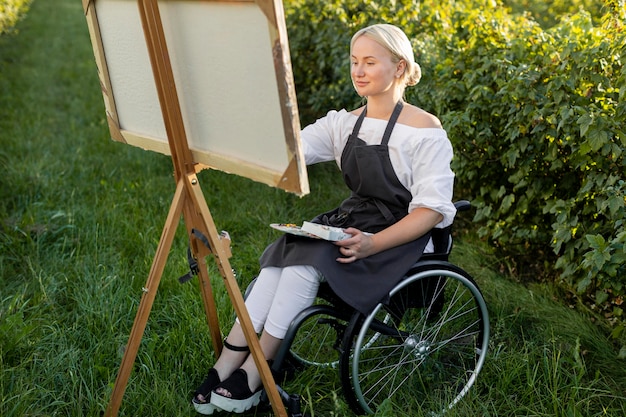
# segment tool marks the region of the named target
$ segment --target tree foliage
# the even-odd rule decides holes
[[[585,1],[569,2],[565,15],[553,17],[555,23],[544,29],[532,16],[544,14],[543,3],[527,1],[528,13],[513,13],[496,0],[390,1],[383,6],[371,1],[334,0],[327,2],[288,1],[287,16],[300,108],[306,122],[328,109],[359,104],[349,80],[347,45],[351,34],[360,27],[375,22],[387,22],[402,26],[412,40],[425,76],[417,87],[407,90],[407,99],[440,116],[455,148],[454,169],[457,175],[457,195],[473,200],[481,236],[491,240],[503,256],[514,261],[518,270],[539,273],[537,280],[554,280],[614,321],[616,337],[623,329],[623,300],[626,295],[626,183],[626,69],[626,16],[624,0],[606,0],[592,14],[575,6],[586,6]],[[566,2],[555,2],[551,7],[557,9]]]

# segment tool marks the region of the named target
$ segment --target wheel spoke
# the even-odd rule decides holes
[[[347,330],[341,360],[342,381],[350,404],[358,411],[372,412],[384,399],[397,397],[401,401],[411,400],[415,402],[414,407],[439,413],[457,403],[470,388],[484,361],[488,337],[488,321],[485,303],[478,289],[470,278],[453,270],[421,271],[408,278],[392,293],[389,305],[379,305],[362,323],[359,329],[355,323]]]

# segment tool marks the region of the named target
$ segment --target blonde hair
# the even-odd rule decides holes
[[[390,51],[392,58],[392,62],[397,63],[401,60],[406,61],[406,68],[401,78],[405,86],[412,86],[418,83],[421,78],[421,68],[415,61],[412,45],[404,32],[399,28],[393,25],[387,24],[376,24],[360,30],[353,35],[350,45],[351,52],[355,41],[362,36],[366,36],[375,41]]]

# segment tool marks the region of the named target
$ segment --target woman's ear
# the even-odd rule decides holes
[[[400,78],[405,72],[407,67],[406,62],[404,59],[402,59],[397,63],[396,70],[396,75],[395,73],[396,78]]]

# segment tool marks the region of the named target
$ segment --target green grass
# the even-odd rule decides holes
[[[85,19],[79,0],[40,0],[33,3],[28,17],[19,24],[19,36],[0,36],[0,416],[98,416],[106,407],[174,190],[171,161],[167,157],[110,141]],[[626,416],[626,362],[620,359],[601,327],[559,301],[558,294],[540,285],[523,287],[498,271],[498,264],[485,244],[473,238],[472,228],[458,238],[453,260],[474,275],[483,290],[490,309],[492,331],[491,352],[474,390],[448,416]],[[188,398],[214,359],[196,281],[182,286],[175,279],[186,272],[187,237],[180,225],[121,408],[121,416],[195,416]],[[259,253],[277,235],[266,224],[278,221],[299,222],[336,204],[345,195],[336,168],[329,164],[310,168],[312,195],[302,199],[248,180],[218,172],[201,172],[200,181],[217,226],[232,233],[234,257],[230,260],[243,287],[255,276]],[[352,416],[341,396],[340,384],[335,371],[308,369],[286,387],[303,395],[307,412],[315,416]],[[216,267],[211,264],[209,273],[213,277],[222,329],[226,332],[234,316]],[[378,416],[404,415],[402,402],[385,404]]]

